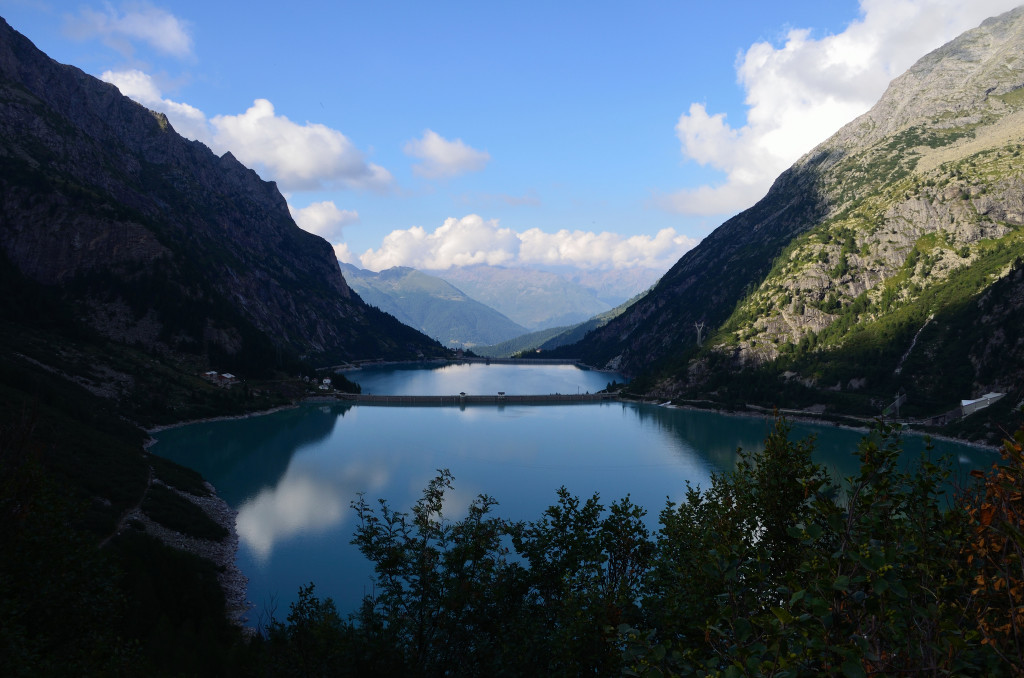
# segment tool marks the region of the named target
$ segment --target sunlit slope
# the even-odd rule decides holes
[[[917,402],[935,408],[981,389],[1009,389],[1021,373],[1022,340],[1012,321],[1020,309],[1020,285],[1010,273],[1024,254],[1024,158],[1024,10],[1017,9],[985,23],[925,57],[893,82],[877,105],[798,161],[757,205],[722,225],[677,263],[650,295],[578,345],[592,363],[617,365],[634,374],[644,374],[643,387],[662,394],[712,393],[779,398],[779,376],[813,391],[876,393],[879,400],[899,387],[917,391]],[[697,345],[697,329],[703,325],[702,347]],[[774,376],[756,386],[765,373]]]

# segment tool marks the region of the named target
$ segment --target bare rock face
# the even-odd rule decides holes
[[[925,57],[892,83],[878,104],[793,164],[757,205],[727,221],[680,259],[651,292],[616,319],[566,351],[600,367],[613,358],[626,374],[646,376],[653,392],[698,391],[730,365],[736,370],[771,364],[781,357],[816,365],[795,381],[815,382],[850,350],[871,351],[875,371],[894,371],[878,356],[901,355],[929,316],[937,317],[934,326],[955,328],[967,322],[967,302],[1007,275],[1024,252],[1024,29],[1023,7],[989,20]],[[932,327],[922,334],[920,354],[947,358],[965,345],[933,334]],[[841,371],[829,384],[861,390],[880,379]],[[1009,374],[1024,374],[1024,354],[1014,347]],[[972,361],[978,388],[992,351]],[[705,364],[709,352],[718,356],[714,369],[688,369],[683,365]],[[697,323],[706,323],[703,346],[697,347]],[[964,375],[948,387],[967,388]],[[924,374],[934,374],[934,367],[920,367]]]
[[[260,343],[293,354],[339,358],[378,357],[438,350],[435,343],[367,306],[348,288],[329,243],[296,227],[275,184],[264,181],[229,154],[217,158],[205,145],[179,137],[165,118],[122,96],[116,88],[72,67],[55,63],[0,19],[0,249],[8,263],[36,282],[61,288],[66,296],[80,300],[85,318],[89,309],[104,309],[98,329],[111,328],[111,337],[137,336],[153,348],[154,323],[163,349],[199,352],[213,347],[223,354],[236,354]],[[125,310],[118,319],[110,316],[116,309]]]
[[[905,73],[893,80],[881,99],[870,111],[840,130],[826,145],[841,146],[866,146],[893,135],[921,121],[930,121],[942,116],[940,124],[950,128],[976,124],[982,120],[982,111],[992,99],[1012,92],[1024,85],[1021,76],[1024,69],[1024,12],[1019,7],[998,17],[994,17],[920,59]]]

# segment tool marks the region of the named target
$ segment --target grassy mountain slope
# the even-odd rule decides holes
[[[700,393],[732,398],[779,399],[780,374],[808,399],[873,411],[900,388],[907,389],[911,410],[940,409],[985,390],[1010,390],[1024,377],[1024,345],[1011,326],[1019,311],[1016,271],[1024,248],[1024,8],[992,19],[925,57],[892,84],[876,106],[816,148],[783,174],[761,202],[721,226],[678,262],[649,296],[579,345],[579,353],[598,366],[611,362],[634,374],[644,373],[639,386],[664,395]],[[696,328],[704,322],[703,345],[698,347]]]

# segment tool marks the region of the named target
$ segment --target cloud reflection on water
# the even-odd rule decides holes
[[[278,542],[295,536],[327,533],[341,526],[353,512],[350,505],[359,492],[387,486],[391,475],[384,464],[370,466],[356,462],[337,469],[333,477],[325,477],[314,468],[306,469],[290,468],[273,488],[265,488],[240,506],[236,522],[240,542],[250,549],[258,561],[266,562]]]

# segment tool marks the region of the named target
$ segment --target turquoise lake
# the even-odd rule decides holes
[[[342,612],[351,611],[372,588],[372,568],[350,543],[356,516],[350,504],[362,491],[373,506],[382,497],[395,509],[408,510],[440,467],[452,470],[456,485],[447,502],[447,517],[457,521],[477,494],[489,494],[500,502],[495,512],[504,518],[534,520],[553,502],[561,485],[582,498],[598,493],[605,504],[629,494],[632,501],[647,508],[650,528],[657,529],[657,516],[667,500],[680,501],[688,482],[706,488],[711,474],[734,466],[737,448],[758,449],[772,425],[771,420],[638,404],[616,403],[521,406],[403,407],[331,404],[310,404],[258,417],[187,425],[159,432],[153,452],[200,471],[238,513],[239,566],[249,579],[250,624],[271,608],[283,620],[300,587],[314,581],[318,595],[332,597]],[[547,394],[597,391],[619,376],[562,366],[478,365],[439,369],[380,368],[346,373],[368,393],[402,395],[465,393]],[[815,459],[844,477],[858,469],[852,453],[865,433],[831,426],[794,424],[792,437],[817,436]],[[998,457],[993,451],[937,440],[932,455],[951,454],[958,474],[989,466]],[[920,436],[905,436],[906,457],[915,456],[925,447]]]

